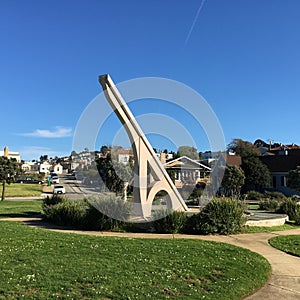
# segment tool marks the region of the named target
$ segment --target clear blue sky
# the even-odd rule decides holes
[[[300,96],[300,0],[268,0],[146,1],[28,1],[1,0],[0,5],[0,86],[1,114],[0,123],[1,149],[6,145],[13,151],[20,151],[22,159],[35,159],[44,154],[51,156],[69,154],[72,149],[72,135],[82,111],[101,90],[97,80],[100,74],[109,73],[116,83],[139,77],[152,76],[170,78],[187,84],[203,96],[218,116],[228,144],[233,138],[241,138],[253,142],[258,138],[285,143],[300,143],[299,130]],[[153,139],[153,147],[164,148],[168,145],[158,139]],[[208,150],[204,141],[198,150]],[[138,107],[133,113],[139,114]],[[151,104],[147,109],[151,113]]]

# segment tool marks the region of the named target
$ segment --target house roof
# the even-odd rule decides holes
[[[170,161],[164,164],[164,167],[167,168],[179,168],[192,169],[196,169],[203,168],[207,170],[208,171],[212,171],[210,170],[212,169],[205,165],[186,156],[182,156],[178,158]]]
[[[119,149],[118,152],[118,154],[131,155],[133,155],[133,150],[129,149],[128,150],[126,149]]]
[[[225,154],[226,164],[229,166],[235,166],[240,167],[242,163],[242,161],[241,156],[237,155],[233,155]]]
[[[263,156],[259,157],[264,164],[266,164],[271,173],[274,172],[289,172],[289,171],[297,168],[297,166],[300,166],[300,156],[288,155],[277,155],[273,156]]]

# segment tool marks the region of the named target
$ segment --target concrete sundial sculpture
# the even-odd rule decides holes
[[[116,87],[108,74],[99,76],[99,81],[102,87],[107,100],[123,125],[129,137],[132,147],[134,155],[134,168],[133,195],[134,203],[141,217],[146,218],[151,217],[151,211],[152,203],[156,194],[160,191],[164,191],[167,193],[169,200],[167,203],[168,207],[173,210],[178,210],[187,211],[188,209],[183,199],[156,155],[148,140]]]

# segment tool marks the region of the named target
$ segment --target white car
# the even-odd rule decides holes
[[[53,194],[65,194],[66,191],[65,190],[64,186],[60,185],[56,185],[55,187],[54,185]]]
[[[60,183],[59,182],[59,180],[58,176],[54,176],[50,179],[51,183],[56,184]]]

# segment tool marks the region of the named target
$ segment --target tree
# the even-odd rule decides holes
[[[297,191],[300,191],[300,166],[299,166],[294,170],[289,171],[289,173],[287,179],[287,183],[288,187],[289,187]]]
[[[100,151],[102,155],[106,155],[110,150],[110,148],[108,146],[104,145],[102,147],[101,145]]]
[[[258,147],[269,147],[269,144],[268,144],[264,141],[260,139],[257,139],[254,143],[255,146]]]
[[[132,170],[129,165],[130,164],[126,164],[120,163],[116,161],[112,161],[112,159],[111,154],[107,154],[106,158],[102,157],[96,160],[98,172],[101,177],[103,182],[108,189],[117,193],[122,191],[124,184],[124,182],[128,182],[132,176]]]
[[[40,159],[41,162],[49,160],[48,159],[48,155],[42,155],[41,154]]]
[[[269,170],[265,164],[261,162],[261,161],[258,157],[252,156],[248,156],[250,157],[244,157],[242,161],[242,166],[241,166],[244,172],[246,178],[245,179],[245,189],[248,190],[260,190],[264,187],[268,186],[270,184],[271,180],[271,176]]]
[[[248,141],[245,141],[241,139],[233,139],[231,143],[228,146],[228,150],[230,150],[236,153],[236,155],[240,155],[242,158],[252,156],[259,156],[260,154],[260,152],[256,145],[255,145]]]
[[[178,153],[177,151],[178,156],[186,156],[194,160],[198,160],[199,158],[199,154],[196,148],[189,146],[180,146],[178,149]]]
[[[225,169],[224,175],[221,186],[224,189],[232,195],[236,195],[236,196],[240,195],[241,187],[244,185],[245,181],[245,176],[243,171],[240,167],[234,166],[227,166]]]
[[[3,201],[5,198],[5,191],[6,183],[9,183],[14,180],[14,178],[20,174],[21,172],[21,168],[20,164],[15,160],[17,159],[10,159],[6,157],[2,156],[1,158],[0,156],[0,179],[2,183],[2,193],[1,200]]]

